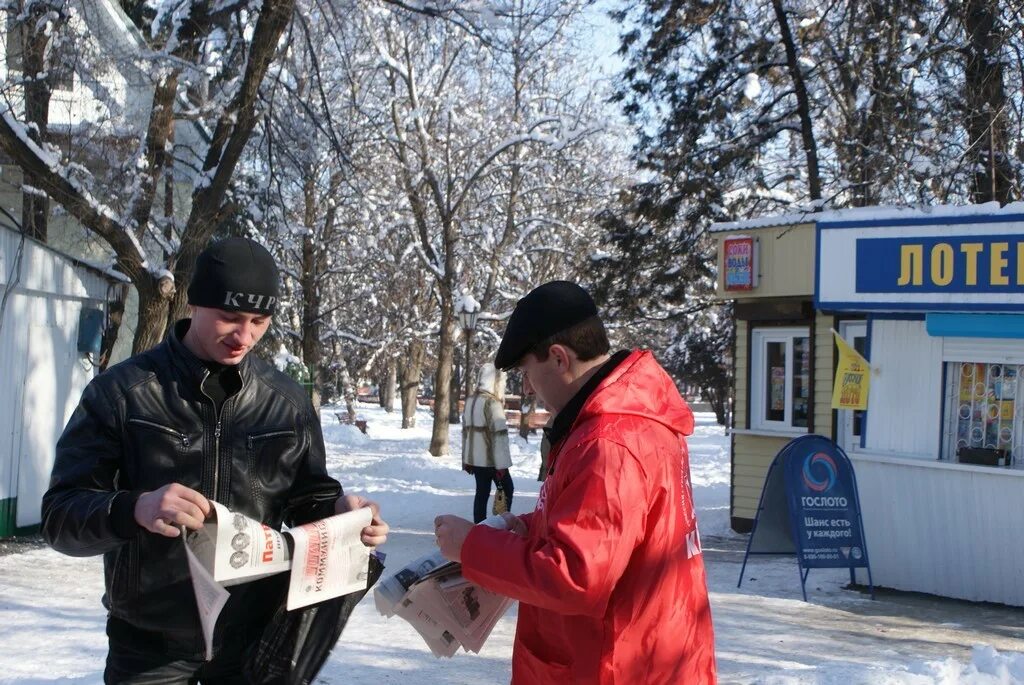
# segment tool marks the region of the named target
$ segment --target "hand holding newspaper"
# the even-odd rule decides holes
[[[396,615],[404,619],[417,630],[436,657],[452,657],[461,645],[466,651],[479,652],[493,628],[512,603],[511,599],[494,593],[466,580],[461,573],[461,564],[446,559],[437,551],[412,561],[392,576],[378,584],[374,590],[375,604],[381,614],[388,617]],[[508,529],[504,518],[499,515],[484,520],[481,524],[500,529]]]
[[[229,596],[226,587],[291,570],[286,609],[290,611],[366,588],[369,564],[369,550],[360,540],[361,530],[371,523],[372,513],[369,508],[362,508],[316,521],[281,532],[214,502],[214,516],[199,531],[189,531],[183,537],[206,645],[207,660],[212,658],[212,637],[217,618]]]

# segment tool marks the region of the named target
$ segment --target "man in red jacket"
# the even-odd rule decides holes
[[[693,432],[693,416],[671,379],[648,352],[623,351],[610,356],[607,336],[593,300],[579,285],[557,280],[537,287],[516,304],[494,362],[501,369],[518,368],[523,375],[524,392],[534,392],[555,415],[550,434],[549,469],[533,513],[509,518],[513,531],[496,530],[448,514],[435,519],[438,544],[445,557],[462,562],[465,578],[520,602],[512,668],[512,685],[699,685],[716,682],[713,629],[691,489],[685,436]]]

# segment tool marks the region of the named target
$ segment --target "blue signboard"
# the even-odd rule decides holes
[[[866,565],[858,499],[851,464],[845,454],[830,440],[822,438],[818,440],[807,440],[793,446],[785,461],[785,480],[789,507],[795,534],[798,538],[799,557],[803,567],[840,568]]]
[[[999,212],[993,214],[921,216],[909,219],[883,218],[861,221],[821,221],[816,226],[815,305],[817,309],[841,311],[934,311],[983,312],[1024,311],[1024,215]]]
[[[803,594],[806,601],[806,578],[811,568],[850,568],[850,583],[854,583],[854,568],[866,568],[873,597],[873,586],[864,535],[855,477],[851,461],[835,442],[819,435],[806,435],[791,441],[776,455],[767,474],[739,580],[741,585],[747,559],[752,554],[796,554]]]
[[[1024,234],[984,235],[966,235],[933,237],[856,238],[856,293],[1019,293],[1024,281]]]

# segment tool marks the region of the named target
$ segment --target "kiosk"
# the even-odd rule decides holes
[[[736,335],[734,347],[735,407],[730,434],[732,463],[731,520],[735,531],[750,531],[766,474],[775,454],[792,438],[813,432],[833,438],[851,458],[859,485],[865,535],[876,585],[966,599],[1024,605],[1024,204],[915,209],[877,207],[780,216],[714,225],[711,230],[718,244],[718,298],[733,301]],[[869,360],[872,371],[866,411],[838,411],[831,408],[836,352],[832,329]]]

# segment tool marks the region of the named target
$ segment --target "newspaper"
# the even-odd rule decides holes
[[[369,550],[360,540],[361,530],[371,523],[372,514],[370,508],[362,508],[355,511],[312,522],[289,530],[285,535],[290,535],[294,543],[293,562],[286,607],[289,611],[366,588],[369,563]]]
[[[436,657],[452,657],[461,646],[467,651],[478,653],[496,624],[514,601],[485,589],[465,579],[461,573],[461,564],[449,561],[437,551],[418,558],[376,586],[374,593],[375,605],[379,612],[386,617],[399,616],[415,628]],[[479,524],[501,529],[508,528],[502,516],[493,516]]]
[[[289,611],[344,595],[365,588],[368,576],[370,550],[360,541],[361,530],[370,524],[373,515],[369,508],[362,508],[316,521],[281,532],[225,507],[213,501],[213,516],[200,530],[188,531],[183,537],[205,642],[207,659],[212,658],[212,638],[217,619],[230,595],[225,587],[291,571],[286,607]]]

